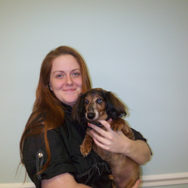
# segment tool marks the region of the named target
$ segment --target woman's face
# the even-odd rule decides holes
[[[52,63],[52,67],[50,75],[50,89],[60,101],[68,105],[73,106],[76,101],[77,101],[78,97],[82,91],[82,77],[80,67],[76,59],[71,55],[60,55],[54,59]]]

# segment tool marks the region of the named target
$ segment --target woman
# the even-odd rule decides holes
[[[21,162],[25,165],[28,175],[35,184],[37,188],[58,188],[62,187],[71,188],[87,188],[91,187],[102,188],[111,188],[111,180],[107,177],[110,173],[110,169],[107,163],[104,161],[92,151],[91,154],[84,158],[80,152],[79,147],[85,134],[85,132],[80,125],[72,120],[71,115],[72,108],[81,93],[85,92],[91,88],[91,84],[85,62],[79,53],[75,50],[66,46],[61,46],[47,54],[42,64],[38,86],[36,92],[36,98],[31,115],[27,123],[20,142],[20,146]],[[95,133],[99,130],[94,127],[90,133],[96,143],[101,147],[107,150],[114,152],[122,153],[128,156],[140,164],[143,164],[150,159],[150,151],[145,139],[136,131],[134,131],[136,139],[136,141],[129,140],[126,136],[121,133],[117,133],[111,130],[108,122],[104,121],[101,123],[108,129],[102,137]],[[139,181],[133,186],[138,187]]]

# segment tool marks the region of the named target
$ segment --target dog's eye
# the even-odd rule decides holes
[[[86,98],[84,102],[85,104],[89,104],[89,102]]]
[[[99,104],[100,104],[104,101],[100,98],[99,98],[95,101]]]

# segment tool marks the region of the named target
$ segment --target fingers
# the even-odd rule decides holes
[[[101,120],[98,121],[105,127],[107,131],[111,131],[112,130],[110,124],[112,120],[110,119],[109,121]]]
[[[113,136],[113,130],[112,130],[110,125],[109,122],[105,121],[102,121],[101,119],[100,123],[104,126],[106,130],[103,129],[97,126],[92,124],[88,124],[88,126],[92,128],[92,129],[88,131],[89,134],[93,139],[95,143],[96,144],[100,147],[106,150],[108,150],[109,149],[112,142]]]
[[[111,117],[108,121],[107,119],[107,122],[111,123],[112,121]]]
[[[142,180],[138,179],[135,184],[132,188],[139,188],[139,186],[141,182],[141,181]]]
[[[105,150],[109,150],[109,146],[102,143],[97,140],[98,139],[93,138],[94,141],[96,145],[97,145],[101,148]]]
[[[112,131],[111,127],[109,123],[110,122],[108,122],[104,120],[99,120],[100,123],[104,126],[106,130],[106,131],[104,130],[105,129],[102,129],[99,127],[95,125],[88,123],[88,126],[95,130],[97,133],[101,134],[105,134],[105,132],[107,131]]]
[[[98,134],[99,135],[103,136],[107,133],[105,133],[106,131],[99,127],[95,125],[89,123],[88,126],[92,128],[92,129],[87,132],[91,133],[92,138],[93,137]]]
[[[88,126],[92,128],[91,133],[92,131],[93,129],[96,133],[104,138],[111,140],[112,138],[113,131],[110,126],[110,124],[106,121],[102,121],[101,119],[100,123],[104,126],[105,129],[102,128],[92,124],[88,124]],[[95,134],[93,133],[93,135],[97,135]]]
[[[95,140],[100,143],[105,145],[109,145],[110,143],[110,139],[108,139],[109,135],[108,137],[104,137],[103,135],[99,135],[99,134],[92,130],[90,130],[89,135],[90,133],[90,137],[91,135],[94,140],[95,142]]]

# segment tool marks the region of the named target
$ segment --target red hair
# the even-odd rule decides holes
[[[59,126],[63,125],[64,119],[64,112],[61,103],[50,90],[49,87],[50,75],[52,67],[53,60],[57,57],[61,55],[72,55],[77,61],[80,67],[82,78],[82,92],[86,92],[87,90],[91,89],[91,83],[88,72],[86,64],[84,60],[80,54],[74,49],[70,47],[66,46],[60,46],[47,54],[42,63],[41,67],[39,80],[38,85],[36,92],[36,97],[33,108],[32,112],[27,122],[20,141],[20,151],[21,161],[23,164],[23,148],[25,139],[29,136],[39,134],[43,134],[45,143],[45,146],[48,158],[42,169],[39,173],[42,173],[47,167],[50,161],[51,157],[50,149],[49,144],[47,137],[47,131],[51,129],[57,128]]]

